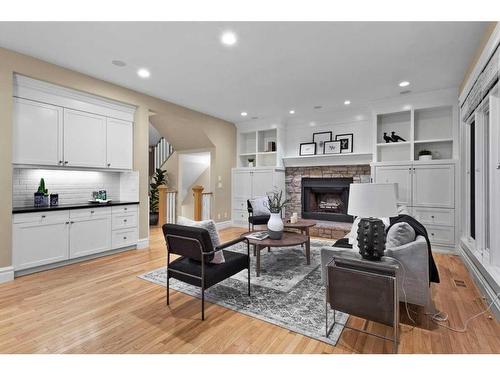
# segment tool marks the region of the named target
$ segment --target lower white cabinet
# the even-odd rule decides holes
[[[13,221],[13,265],[15,271],[23,270],[95,254],[115,249],[136,245],[138,240],[137,205],[125,205],[114,207],[103,207],[45,212],[14,214]]]

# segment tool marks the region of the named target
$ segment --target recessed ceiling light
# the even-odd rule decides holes
[[[119,67],[123,67],[127,65],[126,64],[124,61],[118,60],[112,60],[112,64]]]
[[[289,113],[291,114],[295,114],[295,110],[290,110]]]
[[[138,76],[142,78],[149,78],[151,74],[150,74],[149,70],[148,70],[144,68],[140,68],[137,72]]]
[[[406,87],[410,85],[410,82],[408,81],[403,81],[399,83],[399,86],[402,87]]]
[[[220,39],[222,44],[229,46],[235,45],[237,41],[237,37],[235,33],[231,31],[227,31],[222,34]]]
[[[247,117],[247,112],[241,112],[241,116],[245,117],[246,115]]]
[[[344,103],[344,105],[350,105],[351,103],[351,101],[349,100],[345,100]]]

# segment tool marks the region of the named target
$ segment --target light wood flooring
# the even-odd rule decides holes
[[[160,286],[137,279],[138,275],[165,265],[165,248],[160,229],[152,229],[149,249],[135,250],[67,266],[18,278],[12,282],[0,284],[0,353],[391,353],[391,343],[350,330],[344,330],[339,343],[334,347],[279,327],[216,305],[207,304],[206,321],[200,321],[200,304],[198,300],[176,291],[171,291],[171,306],[165,306],[165,290]],[[418,327],[412,328],[402,309],[402,317],[400,353],[500,353],[500,324],[486,314],[471,322],[467,334],[455,333],[435,325],[420,311],[417,317]],[[449,313],[452,326],[462,326],[465,319],[486,308],[477,289],[458,256],[435,255],[442,281],[440,285],[433,285],[433,298],[438,308]],[[390,334],[389,328],[351,317],[348,324],[382,334]],[[228,240],[240,234],[243,229],[231,228],[221,231],[222,240]],[[454,280],[462,280],[466,286],[457,286]]]

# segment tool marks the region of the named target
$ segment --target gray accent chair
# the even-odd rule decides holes
[[[393,258],[399,261],[402,265],[399,270],[400,274],[398,275],[399,283],[398,287],[399,291],[400,301],[405,302],[405,298],[408,303],[423,306],[426,312],[433,312],[434,308],[431,297],[431,291],[429,283],[428,250],[426,241],[423,236],[417,236],[416,240],[402,246],[385,250],[385,255]],[[321,249],[321,263],[322,279],[325,286],[327,285],[326,267],[337,251],[358,251],[350,249],[331,247],[326,247]]]

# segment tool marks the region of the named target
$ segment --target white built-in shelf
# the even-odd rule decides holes
[[[395,142],[383,143],[379,143],[378,142],[377,147],[391,147],[404,145],[408,145],[411,143],[407,141],[403,142]]]
[[[241,153],[240,156],[254,156],[257,154],[254,152],[252,153]]]
[[[368,164],[372,161],[373,153],[342,153],[340,154],[326,154],[312,155],[294,156],[284,157],[283,162],[286,167],[313,166],[332,165],[353,165]]]
[[[435,139],[419,140],[415,140],[414,143],[416,144],[427,143],[431,143],[448,142],[453,142],[453,139],[451,138],[444,138],[440,139]]]
[[[268,152],[259,152],[256,154],[261,155],[270,155],[278,153],[275,151],[270,151]]]

